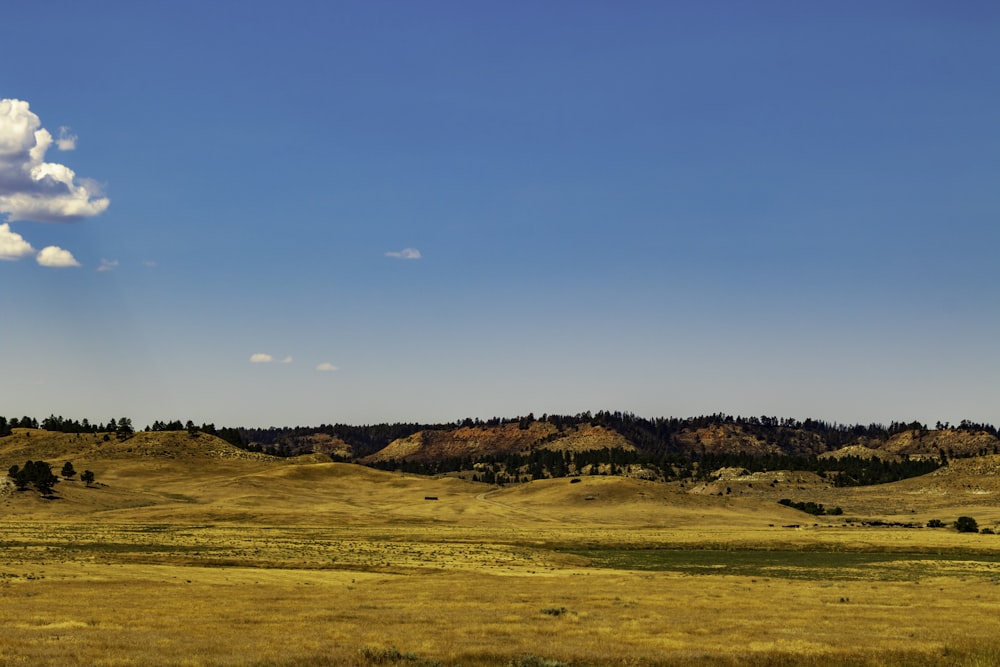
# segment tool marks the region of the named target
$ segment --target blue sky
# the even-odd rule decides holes
[[[1000,266],[1000,12],[993,3],[611,2],[55,2],[4,9],[0,108],[0,414],[102,419],[128,415],[139,425],[174,418],[227,425],[310,425],[623,410],[643,415],[762,414],[840,421],[1000,421]]]

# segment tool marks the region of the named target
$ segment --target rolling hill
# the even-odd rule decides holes
[[[343,525],[397,521],[487,524],[512,517],[530,522],[583,521],[604,524],[661,525],[711,516],[716,522],[745,521],[749,513],[757,522],[784,523],[804,519],[800,512],[776,505],[782,498],[841,506],[847,517],[877,517],[919,522],[959,512],[973,512],[988,522],[1000,522],[1000,510],[995,501],[1000,493],[1000,454],[953,460],[933,473],[888,484],[838,489],[830,480],[808,471],[784,470],[753,472],[738,468],[721,469],[700,480],[689,479],[665,483],[639,479],[623,468],[619,474],[536,480],[503,488],[447,476],[427,476],[384,471],[349,463],[336,463],[319,454],[282,458],[244,451],[206,433],[195,437],[185,432],[141,433],[125,440],[17,428],[14,434],[0,439],[0,462],[3,470],[29,459],[49,461],[56,471],[64,461],[72,461],[78,471],[93,470],[97,477],[90,489],[76,477],[56,484],[56,500],[46,500],[32,492],[16,492],[8,477],[0,475],[2,506],[5,516],[62,517],[98,513],[110,520],[291,523],[332,522]],[[610,436],[600,429],[581,429],[564,436],[592,444]],[[536,435],[526,428],[521,441]]]

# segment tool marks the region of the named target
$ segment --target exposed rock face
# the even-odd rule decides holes
[[[943,451],[947,457],[959,457],[1000,453],[1000,439],[986,432],[951,429],[941,430],[911,430],[893,435],[883,447],[886,451],[904,455],[925,455],[938,456]]]
[[[620,448],[630,451],[636,449],[622,435],[603,427],[586,425],[561,431],[550,423],[535,421],[524,428],[515,423],[498,426],[480,426],[462,427],[452,430],[425,430],[394,441],[378,452],[366,458],[362,462],[380,462],[389,460],[427,462],[459,457],[476,458],[489,455],[524,454],[536,449],[559,451],[583,451]]]
[[[802,430],[782,427],[774,430],[774,439],[766,440],[748,432],[736,424],[720,424],[697,429],[684,430],[677,438],[678,442],[691,452],[699,452],[703,448],[706,453],[743,453],[755,455],[782,454],[811,455],[826,451],[827,447],[818,435]]]
[[[863,459],[878,458],[884,461],[897,462],[902,461],[902,456],[892,452],[863,445],[849,445],[842,448],[829,452],[818,455],[820,459],[831,458],[839,459],[849,457],[854,457]]]
[[[556,451],[588,451],[604,449],[622,449],[628,451],[634,451],[635,447],[620,434],[601,426],[582,426],[572,429],[568,429],[557,438],[541,445],[539,448]]]
[[[468,457],[475,458],[488,455],[515,453],[530,450],[531,445],[558,432],[555,426],[544,422],[533,422],[522,429],[516,422],[493,427],[479,426],[460,427],[453,430],[425,430],[394,441],[378,452],[366,458],[363,462],[377,462],[390,460],[427,462],[457,457]]]
[[[303,442],[308,444],[312,453],[322,454],[350,458],[353,454],[351,446],[340,438],[322,433],[317,433],[301,437]]]

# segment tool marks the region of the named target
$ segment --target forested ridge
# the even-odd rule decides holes
[[[951,458],[999,453],[996,426],[965,420],[956,425],[938,422],[933,430],[918,421],[845,425],[814,419],[733,416],[720,413],[706,416],[645,418],[626,412],[599,411],[565,415],[520,416],[512,418],[466,419],[444,424],[390,423],[367,425],[323,424],[313,427],[230,428],[178,420],[156,421],[144,431],[185,431],[195,437],[203,433],[218,437],[241,449],[283,457],[312,453],[322,444],[341,453],[330,454],[334,459],[357,462],[379,468],[423,474],[468,473],[474,480],[502,483],[585,474],[638,474],[662,480],[707,479],[717,469],[736,468],[750,473],[788,469],[816,472],[838,486],[876,484],[930,472]],[[434,433],[438,440],[461,434],[465,439],[519,433],[545,433],[517,451],[480,451],[475,456],[374,457],[390,444],[419,434]],[[14,428],[31,428],[68,433],[104,433],[122,440],[135,434],[131,419],[123,416],[103,422],[78,421],[52,415],[40,421],[30,417],[0,418],[0,438],[10,434]],[[562,439],[587,429],[604,429],[599,432],[619,435],[629,446],[596,446],[581,452],[559,449]],[[922,449],[917,455],[863,456],[858,452],[877,452],[901,438]],[[854,445],[864,448],[844,456],[822,456]]]

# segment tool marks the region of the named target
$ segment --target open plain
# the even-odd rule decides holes
[[[125,442],[104,443],[98,437],[19,430],[0,441],[2,469],[31,457],[96,473],[92,488],[75,478],[60,481],[53,500],[0,481],[0,665],[675,665],[990,665],[1000,663],[1000,535],[958,532],[949,526],[959,516],[973,516],[984,529],[1000,525],[998,456],[959,460],[933,474],[875,487],[833,488],[791,471],[777,485],[732,482],[724,495],[674,484],[600,475],[536,481],[503,489],[453,478],[406,475],[308,457],[284,460],[242,452],[208,436],[192,437],[185,433],[138,434]],[[844,515],[814,517],[776,502],[783,497],[841,507]],[[945,522],[946,528],[926,528],[932,518]]]

